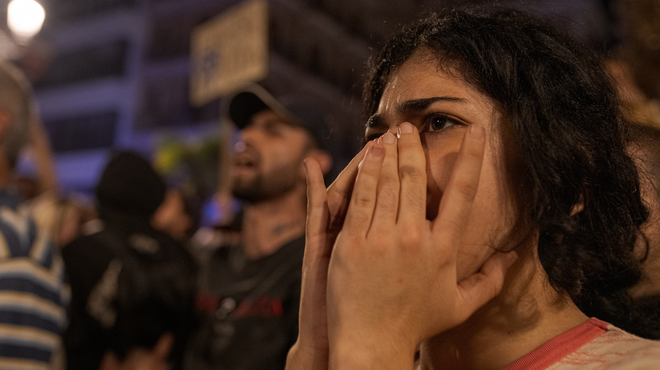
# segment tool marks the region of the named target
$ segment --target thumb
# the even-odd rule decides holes
[[[464,280],[458,284],[457,289],[458,297],[456,301],[457,306],[455,312],[460,316],[461,322],[466,320],[476,311],[499,294],[502,290],[506,273],[511,266],[518,258],[517,253],[513,251],[506,253],[497,253],[490,257],[482,267],[480,271]]]

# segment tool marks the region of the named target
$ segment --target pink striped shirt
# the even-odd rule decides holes
[[[660,341],[647,340],[628,333],[598,319],[592,318],[586,322],[552,339],[508,366],[503,370],[540,370],[544,369],[553,370],[633,370],[660,369]]]

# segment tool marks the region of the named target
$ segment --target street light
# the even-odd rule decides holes
[[[7,25],[15,37],[17,43],[25,45],[29,42],[31,38],[39,32],[43,24],[45,17],[45,10],[39,3],[33,0],[12,0],[8,6]]]

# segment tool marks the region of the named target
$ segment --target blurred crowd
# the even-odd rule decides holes
[[[155,170],[146,154],[129,150],[113,151],[94,189],[94,200],[67,192],[59,186],[48,138],[38,115],[28,81],[13,64],[0,63],[0,369],[284,369],[288,352],[298,338],[307,195],[306,191],[305,158],[315,158],[328,186],[337,172],[332,153],[342,142],[333,136],[333,118],[321,103],[302,96],[273,96],[261,86],[252,83],[232,93],[225,113],[239,130],[230,167],[231,195],[242,206],[227,222],[200,230],[200,215],[180,191]],[[637,165],[642,198],[650,213],[636,241],[636,253],[644,267],[641,281],[630,290],[630,315],[615,324],[641,337],[660,340],[660,4],[651,1],[621,1],[618,8],[624,35],[621,43],[602,60],[618,92],[627,124],[628,152]],[[25,155],[37,170],[34,177],[18,176],[16,162]]]

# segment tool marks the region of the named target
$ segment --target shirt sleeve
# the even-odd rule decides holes
[[[45,230],[40,230],[27,211],[16,210],[6,207],[0,207],[0,369],[46,369],[50,367],[51,358],[54,352],[61,344],[61,335],[66,322],[66,308],[70,294],[66,285],[63,261],[57,250],[53,246]]]

